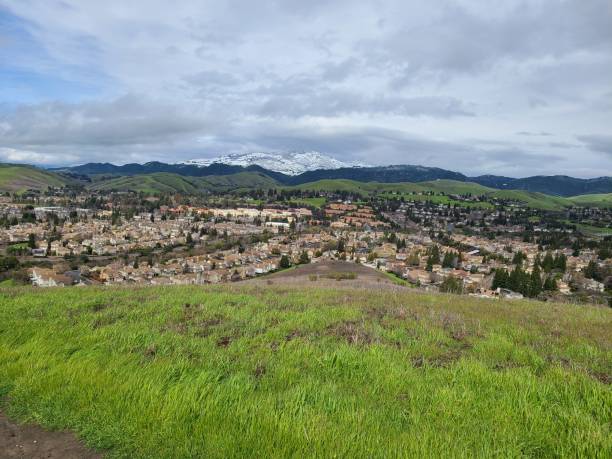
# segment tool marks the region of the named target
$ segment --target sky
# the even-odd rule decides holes
[[[440,167],[472,175],[491,174],[515,177],[561,174],[584,178],[612,175],[612,0],[429,0],[333,0],[219,0],[0,0],[0,161],[55,166],[97,162],[125,163],[155,161],[172,162],[238,152],[315,150],[342,160],[378,165],[411,164]]]

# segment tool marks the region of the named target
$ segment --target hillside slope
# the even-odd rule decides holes
[[[227,175],[199,177],[182,176],[177,174],[160,172],[150,174],[123,176],[105,180],[100,180],[91,185],[90,189],[98,191],[131,191],[155,194],[168,193],[182,193],[195,194],[210,191],[228,191],[246,188],[273,188],[279,184],[273,179],[259,172],[243,172]]]
[[[275,279],[272,285],[202,287],[31,289],[3,289],[0,293],[0,387],[7,415],[49,427],[73,430],[92,447],[105,449],[111,457],[388,457],[390,451],[399,457],[611,457],[612,437],[610,429],[612,365],[612,309],[524,301],[508,302],[416,293],[397,287],[361,289],[319,288],[316,283],[291,290]]]
[[[61,176],[55,173],[36,168],[32,166],[5,164],[0,164],[0,192],[21,192],[29,189],[42,190],[46,189],[50,186],[57,187],[61,187],[67,184],[68,180]]]

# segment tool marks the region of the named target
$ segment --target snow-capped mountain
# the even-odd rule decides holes
[[[367,165],[359,163],[353,163],[343,162],[331,157],[315,151],[309,151],[305,152],[263,152],[235,153],[213,158],[191,159],[180,163],[185,164],[203,166],[208,166],[212,164],[220,164],[246,166],[257,165],[269,170],[278,172],[289,175],[298,175],[304,172],[321,169],[335,169],[347,167],[366,167]]]

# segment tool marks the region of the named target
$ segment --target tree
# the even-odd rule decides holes
[[[557,283],[555,278],[552,276],[548,276],[545,280],[543,285],[543,289],[546,291],[554,291],[558,289]]]
[[[523,261],[526,260],[526,255],[521,251],[519,251],[515,253],[513,257],[512,263],[516,265],[522,265]]]
[[[306,264],[310,263],[310,259],[307,252],[306,251],[302,251],[299,258],[299,263],[302,264]]]
[[[32,249],[36,248],[36,238],[35,234],[31,233],[28,236],[28,247]]]
[[[337,247],[337,251],[340,252],[344,252],[345,250],[345,244],[343,239],[339,239],[338,242]]]
[[[554,265],[554,260],[550,252],[547,252],[542,262],[542,267],[544,271],[548,273],[553,269]]]
[[[509,277],[508,272],[504,269],[495,269],[494,277],[491,288],[495,290],[498,288],[508,288]]]
[[[440,251],[438,246],[437,245],[433,245],[429,250],[428,248],[428,253],[432,261],[432,264],[440,264]]]
[[[460,294],[463,290],[461,282],[457,278],[450,276],[445,279],[440,286],[440,291],[448,293],[456,293]]]
[[[426,268],[426,272],[427,271],[431,272],[433,269],[433,257],[430,255],[427,260]]]
[[[279,268],[282,269],[286,269],[290,267],[291,265],[291,264],[288,257],[286,255],[282,255],[279,265]]]
[[[537,297],[542,290],[542,283],[540,270],[539,265],[535,264],[530,277],[529,286],[529,295],[527,296],[533,297]]]
[[[563,254],[561,254],[556,257],[555,258],[553,264],[554,269],[557,269],[563,272],[567,271],[566,270],[567,257]]]

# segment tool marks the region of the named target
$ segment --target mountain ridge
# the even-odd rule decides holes
[[[345,162],[316,151],[263,152],[258,151],[245,153],[233,153],[214,158],[192,159],[175,163],[179,164],[201,166],[209,166],[213,164],[221,164],[247,167],[256,165],[268,170],[281,173],[292,176],[299,175],[305,172],[322,169],[336,169],[348,167],[366,167],[369,165],[353,162]]]
[[[109,163],[89,163],[78,166],[52,169],[52,171],[90,175],[137,175],[161,172],[168,172],[191,177],[204,177],[214,175],[228,175],[244,172],[255,172],[262,173],[284,185],[296,185],[326,179],[349,179],[364,182],[379,182],[386,183],[431,181],[442,179],[476,183],[501,190],[519,190],[544,193],[549,195],[566,197],[587,194],[608,193],[612,192],[612,177],[602,177],[583,179],[560,175],[518,178],[490,175],[470,177],[461,173],[440,168],[417,165],[400,165],[357,167],[348,167],[333,169],[320,169],[309,171],[296,175],[289,175],[267,169],[259,165],[242,166],[213,163],[207,166],[199,166],[191,164],[170,164],[153,161],[144,164],[134,163],[119,166]]]

